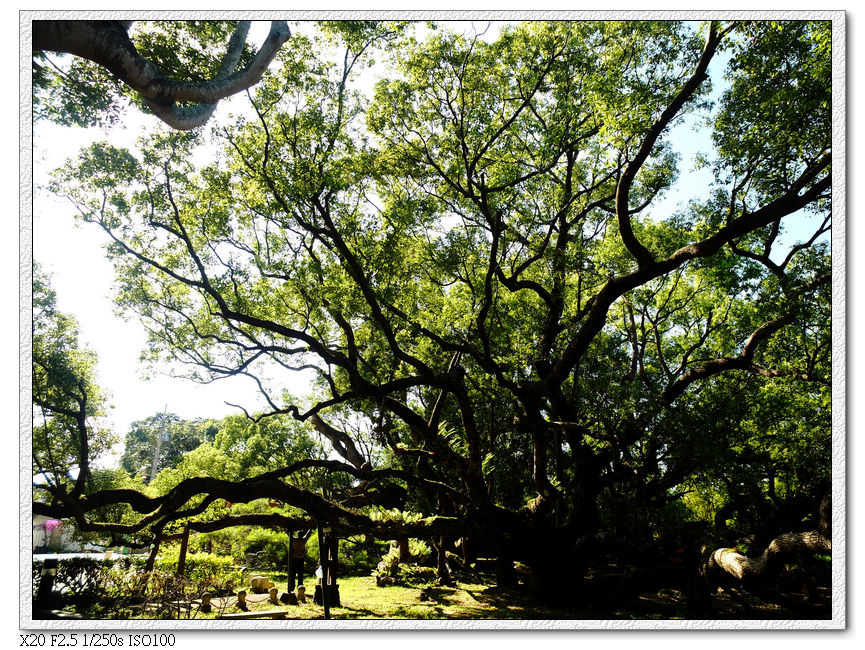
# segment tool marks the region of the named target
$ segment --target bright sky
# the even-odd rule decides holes
[[[241,405],[251,412],[264,404],[253,381],[245,377],[227,378],[206,386],[168,376],[166,367],[144,378],[145,368],[137,361],[146,344],[145,331],[135,320],[127,321],[117,315],[110,297],[113,278],[113,266],[105,259],[102,247],[108,239],[97,227],[87,224],[76,225],[74,208],[68,202],[40,189],[50,171],[60,166],[90,142],[108,139],[115,145],[132,147],[140,134],[159,123],[155,118],[130,109],[123,118],[123,125],[106,132],[98,128],[87,129],[69,128],[39,121],[34,127],[34,218],[33,251],[35,260],[51,274],[60,310],[76,315],[82,342],[98,354],[99,384],[111,391],[113,407],[111,415],[115,431],[122,439],[132,421],[143,419],[165,409],[184,418],[224,416],[239,411],[225,401]],[[685,188],[707,188],[711,177],[709,171],[692,172],[694,154],[710,147],[708,132],[694,129],[694,119],[688,119],[674,134],[682,152],[681,173],[683,180],[652,212],[659,217],[665,217],[692,197]],[[247,100],[242,93],[218,105],[216,117],[243,110]],[[488,29],[485,22],[472,24],[463,22],[447,25],[464,32],[485,32],[485,38],[495,38],[497,26]],[[711,67],[717,96],[721,87],[720,76],[726,60],[718,58]],[[268,22],[254,24],[249,40],[256,43],[268,32]],[[305,377],[301,376],[288,389],[299,396],[306,392]]]

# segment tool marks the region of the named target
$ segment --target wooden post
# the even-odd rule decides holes
[[[185,526],[182,535],[176,575],[183,578],[185,570],[185,564],[188,545],[190,531],[188,526]]]
[[[154,567],[155,561],[159,548],[161,541],[161,532],[155,538],[152,550],[145,565],[145,572],[148,573],[152,572]]]
[[[461,547],[463,558],[464,566],[467,568],[471,567],[472,561],[473,561],[470,546],[470,542],[468,537],[462,537],[461,540]]]
[[[329,604],[340,607],[341,603],[337,581],[339,571],[338,554],[338,547],[339,541],[337,536],[331,531],[326,535],[326,540],[328,548],[328,578]]]
[[[34,610],[47,609],[52,605],[52,595],[54,582],[59,562],[56,558],[46,558],[43,563],[38,591],[33,606]]]
[[[409,544],[408,537],[397,537],[397,542],[399,550],[399,563],[408,563],[411,559],[409,549]]]
[[[294,562],[293,556],[294,536],[292,531],[289,531],[288,552],[288,560],[287,564],[288,568],[288,572],[287,591],[292,593],[295,589]]]
[[[320,521],[317,526],[318,539],[319,543],[319,552],[320,564],[322,569],[321,590],[322,605],[324,610],[324,617],[327,621],[330,617],[328,590],[328,557],[327,559],[328,550],[325,541],[324,534]]]
[[[451,579],[450,572],[447,559],[445,547],[445,538],[443,537],[438,538],[437,569],[438,577],[442,584],[451,584]]]

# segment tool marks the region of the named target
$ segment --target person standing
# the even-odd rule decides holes
[[[293,538],[291,541],[292,575],[295,580],[297,585],[303,585],[303,581],[306,553],[306,544],[312,533],[312,529],[307,531],[299,532],[297,537]]]

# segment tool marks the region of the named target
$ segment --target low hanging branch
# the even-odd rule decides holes
[[[198,489],[207,491],[209,495],[202,505],[180,511],[176,502],[183,498],[190,499],[196,494],[179,495],[171,491],[172,500],[164,503],[158,510],[132,524],[92,521],[84,514],[94,506],[84,499],[80,500],[65,498],[62,504],[34,503],[33,512],[60,518],[73,518],[80,531],[127,535],[141,533],[149,526],[157,537],[175,522],[184,520],[191,531],[210,532],[237,526],[260,526],[288,531],[309,529],[314,521],[323,521],[347,533],[364,534],[383,539],[394,539],[398,537],[463,536],[474,529],[472,522],[458,517],[435,516],[415,521],[389,520],[377,520],[340,507],[314,494],[274,481],[263,482],[251,491],[248,482],[232,483],[215,479],[193,479],[199,482]],[[206,506],[218,498],[231,498],[240,503],[270,496],[304,509],[309,517],[291,517],[278,514],[265,514],[227,515],[209,520],[186,519],[202,514]],[[118,491],[112,491],[115,498],[109,500],[107,492],[100,493],[100,505],[115,505],[125,503]]]
[[[332,472],[343,472],[371,483],[386,480],[403,480],[449,494],[453,499],[460,500],[464,496],[445,485],[421,479],[407,472],[393,469],[374,470],[357,468],[338,461],[309,459],[297,462],[288,467],[238,482],[229,481],[208,477],[197,477],[184,480],[163,496],[150,498],[134,490],[105,490],[86,496],[65,493],[62,489],[47,489],[55,499],[50,503],[34,502],[32,512],[58,518],[73,518],[81,531],[127,534],[143,533],[149,526],[160,531],[173,522],[201,516],[209,505],[221,499],[234,503],[243,503],[262,498],[276,499],[305,511],[311,519],[325,521],[344,530],[390,539],[397,536],[464,535],[470,526],[466,520],[453,517],[433,517],[414,522],[379,521],[329,501],[316,494],[296,487],[280,480],[302,469],[315,467]],[[276,514],[250,514],[237,516],[224,516],[211,520],[188,521],[191,531],[208,532],[239,525],[256,525],[287,530],[309,529],[309,521]],[[93,522],[87,514],[110,505],[127,505],[143,516],[133,523]],[[184,509],[185,505],[199,495],[207,495],[202,502]]]
[[[710,568],[716,567],[742,581],[758,578],[763,576],[776,566],[785,558],[794,558],[804,555],[831,551],[831,540],[816,530],[814,531],[796,533],[792,532],[783,534],[773,539],[761,555],[755,558],[748,557],[731,548],[723,548],[715,550],[710,558],[709,563]]]
[[[832,549],[831,538],[831,497],[828,493],[823,499],[820,508],[820,524],[816,530],[804,532],[787,532],[772,540],[762,554],[755,558],[748,557],[731,548],[721,548],[714,551],[708,561],[707,568],[709,572],[723,572],[731,575],[741,581],[749,581],[765,577],[785,560],[796,559],[817,553],[830,553]]]
[[[168,77],[152,62],[140,54],[128,36],[129,21],[80,21],[36,21],[32,22],[33,50],[72,54],[91,61],[105,68],[140,95],[158,118],[173,128],[180,130],[189,130],[202,125],[211,117],[219,100],[247,89],[259,82],[263,74],[291,34],[285,21],[272,21],[269,34],[251,62],[241,70],[236,69],[246,42],[250,21],[240,21],[230,40],[219,70],[213,79],[200,82],[181,81]],[[182,107],[177,104],[192,101],[192,106]]]

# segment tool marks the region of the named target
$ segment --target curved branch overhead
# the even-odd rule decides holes
[[[650,266],[654,264],[654,256],[635,236],[632,228],[629,198],[631,186],[638,172],[648,158],[660,136],[703,82],[708,79],[707,68],[726,32],[718,32],[716,21],[710,21],[704,49],[692,74],[681,89],[651,126],[642,141],[634,157],[625,168],[618,183],[616,194],[616,210],[618,226],[623,243],[628,251],[637,261],[640,267]]]
[[[270,32],[251,62],[241,69],[236,69],[245,44],[250,22],[241,20],[230,40],[219,70],[213,79],[200,82],[185,81],[168,77],[153,63],[138,52],[128,35],[129,21],[54,21],[38,20],[32,22],[33,50],[73,54],[101,65],[141,96],[157,117],[174,129],[189,130],[202,125],[210,119],[218,101],[256,85],[280,49],[290,36],[288,25],[283,21],[272,21]],[[178,105],[192,102],[192,106]]]

